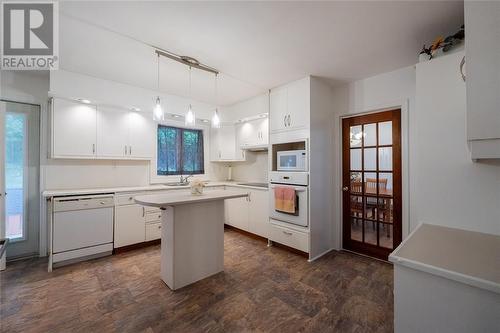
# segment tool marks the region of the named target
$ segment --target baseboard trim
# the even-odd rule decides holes
[[[118,254],[142,248],[161,244],[161,239],[156,239],[158,240],[155,240],[129,245],[113,249],[113,254]]]

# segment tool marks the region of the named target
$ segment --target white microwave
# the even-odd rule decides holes
[[[307,159],[306,150],[292,150],[288,151],[277,151],[277,171],[307,171]]]

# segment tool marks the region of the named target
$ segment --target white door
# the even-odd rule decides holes
[[[124,206],[119,206],[115,208],[115,217],[114,240],[114,247],[116,248],[143,242],[145,241],[145,210],[143,206],[137,205],[128,205]]]
[[[146,113],[136,112],[129,112],[128,116],[129,122],[129,157],[139,159],[149,159],[153,157],[153,151],[155,146],[156,130],[155,124],[151,118],[150,120],[150,115]]]
[[[112,108],[102,107],[97,107],[97,144],[96,151],[98,157],[121,158],[128,156],[129,119],[128,114],[129,112]]]
[[[287,104],[288,108],[288,112],[287,129],[297,129],[306,128],[309,126],[310,104],[310,82],[309,77],[301,80],[288,84],[288,100]]]
[[[283,130],[287,127],[286,123],[287,111],[287,91],[286,87],[280,87],[272,90],[269,95],[270,101],[270,124],[271,132],[278,132]]]
[[[251,189],[249,199],[249,214],[248,223],[250,232],[266,238],[270,237],[269,236],[269,200],[268,191],[252,190]]]
[[[7,258],[17,258],[38,255],[39,251],[39,218],[40,196],[39,190],[40,140],[39,128],[40,124],[40,107],[36,105],[10,102],[4,103],[2,134],[3,148],[2,162],[4,191],[4,210],[2,214],[2,219],[5,223],[5,236],[10,239],[7,251]]]
[[[225,200],[225,204],[226,208],[225,212],[226,214],[225,219],[225,223],[232,226],[242,230],[248,231],[248,200],[246,196],[241,198],[229,199]]]
[[[268,144],[269,140],[269,119],[267,118],[262,118],[264,119],[260,119],[258,122],[257,130],[260,135],[259,144]]]
[[[95,156],[96,148],[96,107],[94,106],[71,101],[54,98],[52,109],[52,155],[55,157],[66,157],[70,158],[87,157],[91,157]]]

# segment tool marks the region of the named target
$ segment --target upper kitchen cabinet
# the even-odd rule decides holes
[[[466,74],[467,118],[467,133],[473,159],[494,158],[500,158],[500,2],[496,1],[485,2],[465,1],[465,20]]]
[[[237,138],[240,148],[245,149],[262,148],[268,146],[269,132],[268,134],[269,126],[269,120],[266,116],[262,118],[252,120],[236,125]]]
[[[270,121],[271,133],[276,133],[284,131],[303,129],[307,129],[309,126],[310,104],[310,77],[305,78],[271,90],[270,95]]]
[[[99,107],[97,111],[97,138],[96,147],[97,155],[102,157],[117,158],[128,156],[128,143],[126,142],[129,132],[129,125],[128,112],[117,109],[103,107]]]
[[[222,124],[220,128],[212,128],[210,132],[210,158],[212,162],[220,162],[237,161],[241,161],[245,159],[245,155],[243,151],[237,147],[236,133],[235,126],[231,124]]]
[[[52,103],[52,158],[109,159],[150,159],[153,155],[155,129],[153,121],[149,119],[148,115],[121,109],[84,104],[57,98],[53,98]]]
[[[153,151],[156,133],[156,127],[154,122],[150,119],[150,115],[146,113],[136,112],[128,112],[128,122],[129,126],[128,139],[128,147],[129,145],[128,157],[132,159],[151,159],[154,155]]]
[[[96,106],[77,102],[60,99],[53,99],[51,103],[52,109],[52,127],[51,154],[53,158],[94,158],[96,154]]]

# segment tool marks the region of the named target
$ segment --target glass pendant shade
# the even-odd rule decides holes
[[[164,114],[163,110],[159,96],[156,99],[155,105],[153,111],[153,119],[156,121],[163,121],[164,119]]]
[[[218,111],[217,107],[212,118],[212,127],[215,128],[220,128],[220,119]]]
[[[185,124],[189,126],[191,126],[195,125],[195,115],[192,109],[191,103],[185,116]]]

